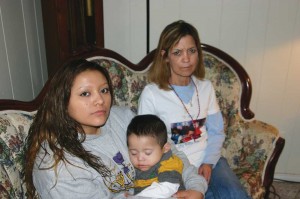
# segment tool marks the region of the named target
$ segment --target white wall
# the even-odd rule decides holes
[[[243,65],[252,79],[253,89],[251,108],[256,113],[256,119],[275,125],[286,139],[286,145],[277,167],[275,177],[290,180],[300,181],[300,156],[298,155],[300,138],[300,99],[299,77],[300,73],[300,0],[196,0],[150,0],[150,48],[155,49],[160,33],[167,24],[179,19],[183,19],[195,25],[199,31],[202,42],[218,47],[231,55]],[[104,14],[105,46],[118,52],[136,64],[146,53],[146,0],[104,0]]]
[[[0,3],[0,99],[13,99],[29,101],[36,97],[47,79],[47,74],[44,41],[40,0],[1,0]]]
[[[134,63],[138,63],[146,54],[146,0],[120,0],[122,1],[114,0],[111,1],[107,0],[103,0],[104,6],[104,27],[105,47],[115,51],[122,55],[130,61]]]

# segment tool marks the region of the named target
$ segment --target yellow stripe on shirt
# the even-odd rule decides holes
[[[183,168],[183,163],[181,159],[175,155],[171,155],[173,156],[166,160],[165,160],[160,163],[161,165],[161,166],[158,171],[159,173],[169,171],[176,171],[180,173],[181,174],[182,174]]]
[[[145,187],[149,186],[154,182],[158,182],[158,178],[156,177],[154,178],[145,180],[139,179],[141,180],[136,180],[135,183],[135,187]]]

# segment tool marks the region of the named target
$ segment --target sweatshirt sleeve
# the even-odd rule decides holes
[[[171,149],[173,153],[179,157],[183,162],[184,166],[182,175],[184,183],[186,190],[193,190],[201,192],[204,196],[207,190],[208,186],[207,182],[203,176],[199,175],[198,176],[197,169],[195,166],[191,165],[189,161],[184,153],[176,149],[175,145],[172,140],[169,139],[168,141],[171,145]]]
[[[51,166],[54,160],[53,158],[53,154],[47,143],[43,146],[47,148],[48,153],[46,155],[41,149],[40,151],[38,156],[37,156],[33,172],[33,179],[34,185],[39,196],[44,199],[61,198],[85,198],[96,199],[101,198],[105,199],[112,198],[112,193],[107,189],[105,185],[102,181],[102,179],[96,178],[95,179],[94,170],[89,167],[80,159],[71,155],[66,154],[67,162],[60,162],[57,167],[57,174]]]
[[[158,115],[158,113],[156,113],[155,108],[156,101],[154,96],[151,90],[147,85],[142,92],[140,98],[139,97],[138,108],[138,115],[147,114],[153,114]]]
[[[206,126],[208,134],[208,141],[205,155],[204,160],[203,162],[207,164],[213,164],[213,168],[215,166],[219,159],[221,155],[221,150],[225,139],[224,128],[223,119],[222,115],[220,111],[216,112],[218,113],[212,114],[207,116],[206,121]]]

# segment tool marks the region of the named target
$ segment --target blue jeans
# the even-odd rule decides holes
[[[237,177],[230,168],[225,158],[221,157],[212,171],[212,174],[208,188],[208,189],[205,195],[205,199],[250,199],[250,198],[242,185]]]

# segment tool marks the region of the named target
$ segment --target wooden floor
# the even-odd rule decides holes
[[[272,186],[271,191],[269,199],[300,199],[300,182],[294,182],[278,181],[274,181],[273,184],[273,188]]]

